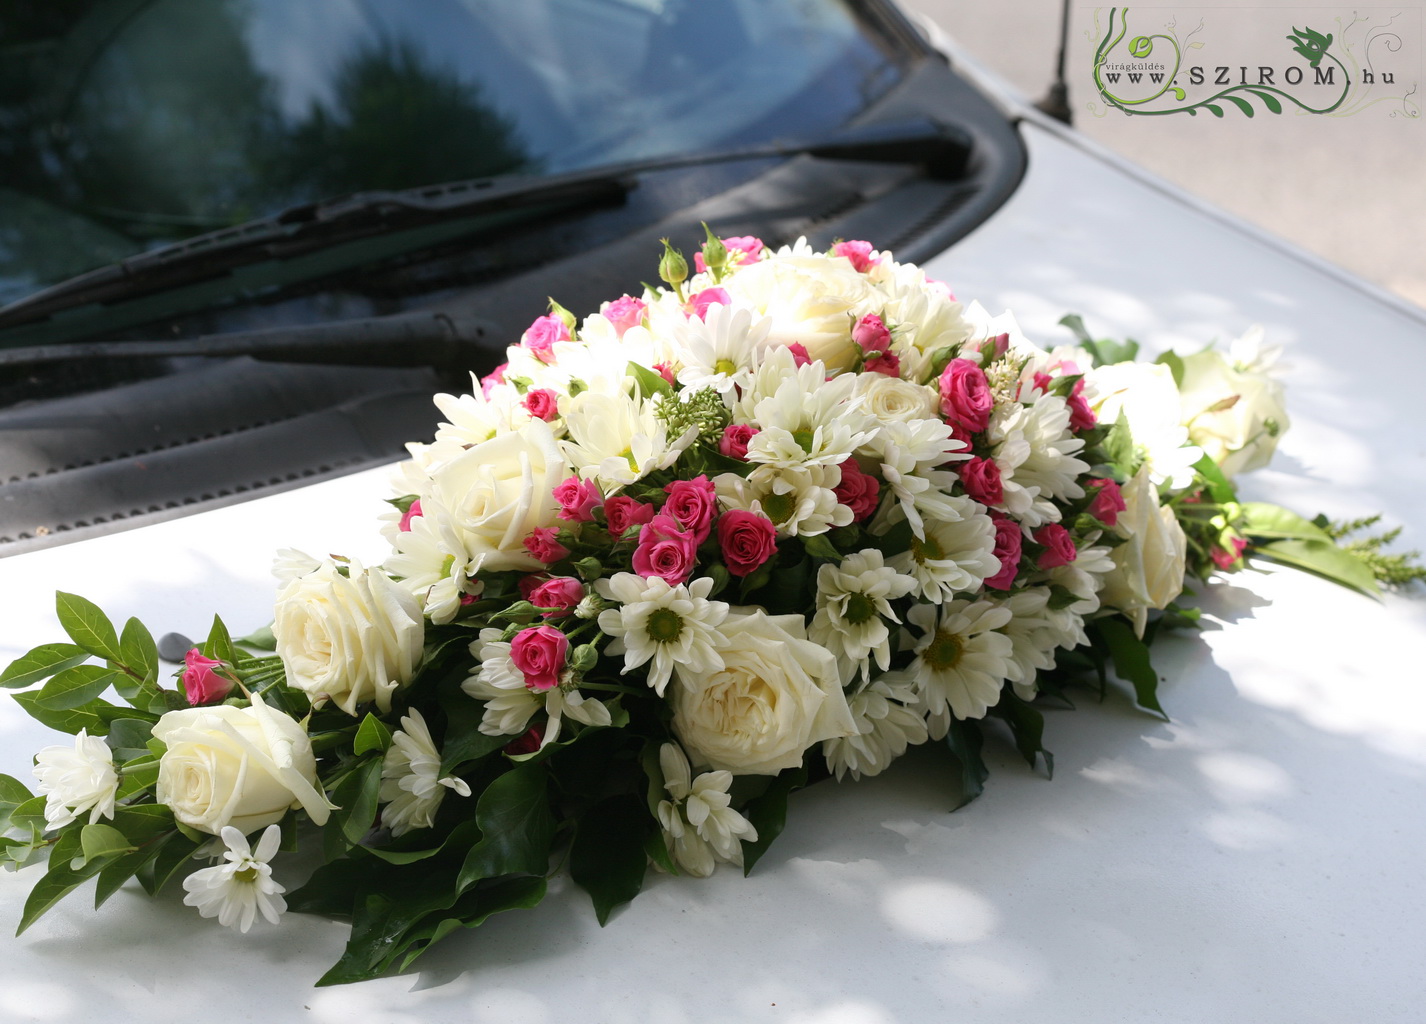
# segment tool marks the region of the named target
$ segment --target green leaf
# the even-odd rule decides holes
[[[1254,110],[1251,104],[1246,100],[1240,97],[1231,95],[1226,95],[1225,99],[1235,104],[1246,116],[1250,118],[1254,116]]]
[[[1096,619],[1094,625],[1108,646],[1115,672],[1133,685],[1138,705],[1160,716],[1167,721],[1168,717],[1157,699],[1158,675],[1152,667],[1148,645],[1136,636],[1128,623],[1119,616]]]
[[[478,731],[483,717],[483,703],[470,699],[457,690],[452,702],[441,704],[447,715],[447,727],[442,743],[442,760],[438,778],[459,773],[464,767],[501,749],[516,737],[506,736],[490,736]]]
[[[518,909],[531,909],[542,901],[547,891],[547,880],[539,875],[484,881],[474,891],[464,894],[451,910],[456,916],[430,915],[421,926],[408,932],[402,943],[403,958],[398,969],[404,971],[423,953],[437,942],[459,928],[476,928],[497,913]]]
[[[1309,572],[1372,597],[1379,597],[1379,587],[1369,567],[1353,554],[1328,541],[1304,539],[1282,539],[1252,546],[1248,553],[1254,557],[1260,557]]]
[[[87,664],[67,669],[53,676],[39,691],[23,696],[34,696],[36,706],[47,711],[66,711],[83,707],[93,701],[108,689],[117,679],[119,671],[99,665]]]
[[[95,908],[97,909],[113,895],[122,885],[152,862],[178,833],[174,831],[167,834],[152,843],[135,849],[131,852],[119,857],[108,864],[100,871],[95,894]]]
[[[97,712],[97,708],[102,702],[95,700],[90,706],[57,711],[38,704],[39,690],[15,694],[13,699],[17,705],[34,719],[54,730],[75,735],[82,729],[87,730],[88,734],[101,736],[107,733],[108,725]]]
[[[546,769],[541,763],[524,763],[506,772],[489,785],[479,797],[475,816],[483,837],[467,854],[458,876],[457,887],[463,891],[479,879],[511,874],[543,875],[548,869],[550,849],[555,831],[555,820],[549,806]]]
[[[215,615],[204,650],[207,657],[222,661],[230,665],[236,663],[236,652],[227,628],[219,616]]]
[[[1155,363],[1169,366],[1175,385],[1181,389],[1184,373],[1184,365],[1181,357],[1175,352],[1167,349],[1156,358]]]
[[[18,689],[31,685],[64,670],[84,663],[91,655],[83,648],[73,644],[53,643],[39,646],[14,661],[0,675],[0,687]]]
[[[176,829],[165,839],[159,840],[157,854],[153,859],[142,864],[135,872],[141,884],[150,896],[156,895],[183,869],[193,870],[193,855],[201,845],[212,839],[209,835],[196,840],[183,834],[182,830]]]
[[[352,751],[358,756],[374,751],[386,752],[392,742],[392,734],[389,728],[373,714],[368,712],[362,721],[355,735]]]
[[[1001,694],[1001,698],[991,713],[1004,720],[1011,729],[1017,748],[1032,769],[1036,767],[1037,759],[1043,757],[1047,775],[1052,778],[1054,761],[1053,754],[1043,746],[1044,719],[1042,713],[1029,703],[1019,698],[1008,686]]]
[[[81,864],[74,866],[77,868],[99,858],[108,858],[131,852],[136,849],[122,832],[111,826],[100,823],[90,823],[83,826],[80,831],[82,858]]]
[[[960,765],[960,798],[953,811],[963,807],[983,793],[984,783],[989,774],[981,754],[983,739],[979,724],[972,720],[962,720],[952,717],[946,737],[946,743]]]
[[[1215,116],[1219,118],[1223,117],[1224,113],[1221,107],[1213,104],[1204,104],[1205,108]]]
[[[152,636],[142,622],[136,618],[131,617],[125,624],[120,640],[121,661],[123,665],[140,676],[146,682],[156,681],[159,663],[157,648]]]
[[[641,393],[646,399],[658,394],[670,399],[674,397],[674,388],[657,372],[631,361],[627,365],[626,374],[633,377]]]
[[[1080,344],[1093,344],[1093,340],[1084,325],[1082,317],[1077,314],[1067,314],[1058,321],[1059,325],[1068,328]]]
[[[764,793],[749,802],[743,811],[744,817],[756,828],[758,838],[755,842],[742,842],[745,876],[749,874],[784,828],[786,823],[788,797],[796,790],[806,785],[808,776],[806,766],[788,769],[778,775]]]
[[[1110,427],[1102,443],[1102,447],[1107,459],[1128,476],[1132,476],[1137,467],[1138,461],[1131,432],[1125,417],[1121,412],[1120,416]]]
[[[1283,507],[1264,502],[1250,502],[1242,505],[1243,531],[1253,538],[1284,538],[1314,540],[1332,542],[1330,535],[1315,523]]]
[[[377,757],[366,760],[349,773],[331,792],[331,801],[339,806],[332,812],[324,828],[324,849],[329,860],[342,855],[346,847],[359,844],[371,829],[376,817],[381,779],[382,758]]]
[[[802,538],[803,549],[809,556],[833,562],[840,562],[843,556],[824,533]]]
[[[1236,501],[1236,490],[1213,459],[1206,454],[1195,463],[1193,468],[1205,481],[1210,498],[1216,503],[1223,504]]]
[[[276,640],[270,624],[254,631],[246,636],[235,639],[235,644],[260,650],[276,651]]]
[[[657,823],[650,816],[641,798],[633,794],[619,794],[598,803],[580,817],[570,856],[570,877],[590,894],[600,925],[605,924],[614,908],[633,899],[641,889],[647,865],[645,838]]]
[[[119,640],[113,624],[97,606],[82,597],[58,591],[56,595],[56,608],[60,625],[77,645],[92,654],[111,661],[120,661]]]
[[[1270,93],[1256,90],[1249,90],[1254,95],[1258,97],[1269,111],[1274,114],[1281,114],[1283,110],[1282,106],[1278,99]]]

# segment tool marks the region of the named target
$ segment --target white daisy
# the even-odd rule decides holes
[[[585,391],[572,398],[566,420],[568,439],[560,442],[572,465],[585,477],[596,476],[605,493],[638,480],[652,471],[669,467],[697,437],[697,427],[692,427],[677,438],[669,438],[666,423],[656,414],[656,401],[637,399],[618,392]]]
[[[921,599],[934,603],[950,600],[955,593],[977,590],[984,580],[1000,571],[1000,560],[994,556],[995,525],[979,504],[963,496],[951,499],[958,505],[956,521],[932,520],[927,523],[924,538],[912,538],[910,549],[892,556],[887,563],[898,571],[916,579]]]
[[[797,369],[796,373],[781,380],[774,392],[757,400],[749,420],[761,428],[748,444],[747,461],[783,468],[818,465],[831,466],[841,463],[855,450],[871,442],[876,435],[874,420],[871,430],[863,430],[860,423],[868,418],[857,412],[853,398],[856,376],[847,373],[826,381],[820,364],[812,363]]]
[[[660,762],[665,788],[671,798],[659,801],[657,816],[674,859],[683,871],[695,877],[706,877],[711,874],[717,861],[741,866],[743,862],[741,843],[757,841],[757,831],[743,815],[731,808],[729,790],[733,777],[731,772],[724,770],[705,772],[693,779],[688,758],[677,743],[664,743],[660,750]]]
[[[220,924],[247,933],[259,912],[269,923],[276,924],[287,906],[282,894],[286,889],[272,879],[269,861],[276,853],[281,839],[281,828],[274,823],[265,829],[254,851],[240,830],[230,825],[221,829],[221,838],[227,849],[223,855],[226,863],[193,872],[184,879],[184,904],[196,907],[203,918],[217,917]]]
[[[401,728],[392,735],[392,744],[385,754],[379,798],[386,805],[382,813],[382,821],[396,837],[414,829],[430,827],[447,789],[463,797],[471,796],[470,786],[461,779],[451,776],[440,778],[441,757],[419,710],[411,709],[401,720]]]
[[[483,558],[471,559],[453,517],[434,496],[421,499],[421,514],[409,517],[409,529],[395,532],[392,538],[396,552],[382,565],[386,571],[401,578],[396,583],[415,596],[432,622],[442,624],[450,622],[460,607],[460,599],[466,593],[477,593],[483,584],[475,578]]]
[[[758,354],[771,326],[771,320],[765,317],[754,322],[750,310],[730,308],[719,303],[710,306],[704,318],[691,317],[674,327],[670,340],[680,367],[676,378],[681,385],[695,390],[711,387],[725,395],[750,387]]]
[[[958,506],[950,493],[957,479],[954,473],[936,468],[949,462],[969,459],[963,443],[952,436],[952,427],[938,419],[919,419],[907,421],[895,421],[883,424],[870,451],[865,452],[880,461],[882,476],[899,503],[884,525],[889,526],[903,517],[909,521],[916,536],[925,537],[924,516],[934,520],[953,521],[959,516]]]
[[[929,738],[924,712],[919,709],[915,685],[906,672],[895,672],[884,675],[850,698],[848,702],[857,732],[852,736],[824,741],[822,751],[829,767],[839,780],[849,772],[854,779],[877,775],[910,746],[922,744]]]
[[[931,738],[942,739],[949,728],[950,715],[958,719],[983,718],[989,708],[998,702],[1002,685],[1010,674],[1013,649],[1010,639],[998,630],[1010,620],[1010,610],[983,601],[956,600],[938,607],[917,604],[908,614],[908,621],[923,632],[915,648],[916,656],[909,669],[916,683],[921,705],[927,712]]]
[[[853,513],[849,507],[839,503],[834,489],[841,481],[841,470],[836,466],[811,465],[782,468],[760,465],[746,478],[733,474],[721,474],[713,480],[721,506],[760,512],[775,524],[779,537],[816,535],[852,523]]]
[[[1054,667],[1055,651],[1059,646],[1060,634],[1047,617],[1046,610],[1050,595],[1049,587],[1038,587],[1025,588],[1001,600],[991,598],[991,602],[1009,610],[1012,619],[1001,629],[1012,642],[1009,679],[1017,696],[1024,700],[1033,700],[1037,691],[1036,681],[1039,672]]]
[[[727,643],[717,627],[726,619],[730,607],[724,602],[706,600],[714,582],[711,577],[699,577],[687,585],[671,585],[658,576],[644,578],[632,573],[619,573],[606,580],[596,581],[595,588],[600,597],[620,606],[602,611],[597,619],[601,631],[614,638],[607,650],[611,655],[624,654],[625,661],[621,675],[652,661],[648,674],[648,685],[662,698],[675,664],[695,673],[721,670],[724,662],[716,650]]]
[[[63,828],[87,812],[91,825],[102,817],[113,818],[119,779],[114,766],[110,749],[102,738],[89,736],[85,728],[75,735],[73,745],[51,745],[40,750],[35,756],[34,775],[39,793],[46,795],[45,818],[49,829]]]
[[[888,602],[904,596],[917,588],[916,580],[884,565],[881,550],[866,549],[846,557],[840,564],[826,563],[818,570],[816,611],[808,630],[808,638],[831,651],[837,657],[844,683],[860,670],[863,679],[869,679],[869,660],[874,655],[878,667],[884,671],[889,667],[891,653],[888,621],[901,622]]]
[[[1070,413],[1066,401],[1058,395],[1040,393],[1031,405],[1014,402],[997,406],[988,429],[988,439],[992,445],[1000,445],[1012,439],[1023,439],[1028,445],[1026,456],[1015,468],[1012,479],[1020,486],[1036,488],[1041,496],[1063,500],[1081,498],[1085,494],[1077,479],[1089,471],[1088,464],[1074,456],[1084,448],[1084,441],[1074,436],[1069,425]]]

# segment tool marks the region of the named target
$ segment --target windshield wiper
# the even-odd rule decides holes
[[[190,339],[151,341],[76,342],[0,350],[0,368],[48,363],[110,359],[191,357],[228,358],[242,355],[269,362],[361,366],[406,367],[428,366],[444,372],[464,373],[496,364],[503,347],[500,328],[493,323],[469,317],[424,311],[385,316],[202,336]]]
[[[40,320],[62,310],[93,303],[112,302],[217,276],[247,264],[291,258],[343,242],[449,219],[540,206],[586,207],[622,203],[644,173],[725,163],[806,156],[819,159],[920,164],[934,180],[956,180],[964,174],[973,146],[965,130],[924,118],[856,127],[812,139],[776,141],[757,146],[637,160],[541,178],[479,179],[394,191],[374,191],[292,207],[273,216],[194,237],[66,280],[0,308],[0,330]]]

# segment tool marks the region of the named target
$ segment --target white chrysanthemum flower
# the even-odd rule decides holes
[[[877,775],[910,746],[927,742],[928,732],[924,711],[920,710],[915,684],[904,671],[884,675],[850,698],[848,702],[857,733],[851,736],[824,741],[822,751],[829,767],[839,780],[849,772],[854,779]]]
[[[87,812],[91,825],[102,817],[113,818],[119,780],[109,747],[102,738],[89,736],[85,728],[75,735],[73,745],[51,745],[40,750],[35,756],[34,774],[39,792],[46,795],[45,819],[49,829],[63,828]]]
[[[705,772],[693,779],[688,758],[677,743],[664,743],[660,750],[660,762],[665,788],[671,798],[659,802],[657,815],[671,853],[681,870],[695,877],[708,877],[718,861],[742,867],[742,843],[757,841],[757,831],[744,816],[731,808],[729,790],[733,777],[731,772],[724,770]]]
[[[924,600],[938,604],[951,599],[955,594],[979,589],[985,579],[1001,571],[1000,560],[995,557],[995,525],[979,504],[963,495],[954,499],[959,505],[956,521],[934,520],[928,522],[924,539],[912,537],[911,548],[887,560],[890,566],[914,579],[919,586],[918,596]]]
[[[453,776],[439,777],[441,758],[422,714],[413,707],[401,720],[401,728],[392,735],[392,745],[386,752],[383,763],[379,800],[386,805],[382,813],[382,823],[389,828],[393,836],[399,836],[414,829],[430,827],[447,789],[463,797],[471,796],[471,789],[465,781]]]
[[[963,305],[951,299],[943,288],[928,284],[924,271],[916,265],[895,263],[883,254],[881,261],[868,273],[885,297],[881,315],[885,321],[897,324],[897,353],[902,359],[903,375],[911,379],[921,379],[928,373],[932,356],[937,350],[950,346],[963,345],[972,335],[973,327],[966,317]]]
[[[1053,667],[1061,635],[1047,615],[1050,592],[1049,587],[1035,586],[1014,593],[1002,599],[990,598],[991,602],[1007,609],[1012,616],[1002,630],[1012,643],[1009,679],[1017,696],[1024,700],[1032,700],[1037,692],[1036,680],[1039,672]]]
[[[909,521],[916,537],[925,537],[924,519],[953,521],[959,517],[958,505],[950,493],[957,480],[953,472],[935,468],[949,462],[966,460],[970,457],[963,443],[952,436],[952,427],[938,418],[884,423],[868,454],[880,461],[881,475],[899,503],[884,513],[885,519],[873,525],[873,531],[877,533],[903,517]]]
[[[1069,426],[1070,412],[1067,404],[1061,396],[1041,393],[1031,405],[1014,402],[997,405],[988,429],[988,440],[994,447],[1013,439],[1022,439],[1029,445],[1027,454],[1014,469],[1013,480],[1017,486],[1037,489],[1039,495],[1064,501],[1083,497],[1084,492],[1077,480],[1089,471],[1089,465],[1074,455],[1084,448],[1084,441],[1074,436]]]
[[[572,398],[566,420],[568,439],[560,443],[571,463],[582,476],[597,478],[605,492],[633,483],[649,473],[672,465],[697,436],[697,427],[692,427],[677,438],[669,438],[666,424],[657,414],[655,401],[638,399],[622,393],[586,391]]]
[[[1003,495],[1001,504],[994,507],[1009,514],[1023,525],[1032,529],[1049,522],[1058,521],[1060,514],[1055,505],[1046,497],[1041,497],[1039,485],[1022,483],[1017,477],[1018,468],[1030,459],[1032,452],[1030,443],[1022,436],[1013,436],[1004,439],[991,450],[991,458],[998,470]]]
[[[284,548],[277,551],[272,566],[272,575],[281,581],[285,582],[308,575],[318,570],[323,564],[320,560],[299,550],[291,548]]]
[[[820,365],[814,363],[798,368],[795,375],[783,379],[773,393],[756,401],[750,420],[760,428],[748,445],[747,461],[783,468],[805,465],[837,465],[875,437],[875,430],[862,430],[859,422],[866,418],[855,412],[854,399],[855,375],[844,375],[825,381]]]
[[[956,600],[941,606],[917,605],[908,614],[909,622],[923,632],[909,670],[917,686],[921,706],[927,713],[931,738],[940,739],[947,733],[951,715],[957,719],[980,718],[998,701],[1001,689],[1011,670],[1012,643],[999,629],[1009,621],[1011,611],[984,601]]]
[[[477,593],[483,585],[476,576],[484,556],[470,559],[463,538],[454,525],[454,517],[432,496],[421,501],[421,514],[410,517],[408,530],[396,532],[392,539],[396,552],[387,559],[382,568],[393,575],[401,577],[396,584],[414,595],[432,622],[442,624],[450,622],[460,607],[460,598],[467,593]]]
[[[607,727],[612,720],[608,707],[600,700],[586,697],[574,689],[561,685],[542,692],[533,691],[526,686],[524,676],[511,659],[509,642],[500,640],[501,630],[486,627],[470,646],[471,653],[479,659],[480,665],[462,684],[462,690],[469,696],[485,702],[485,708],[479,732],[493,736],[519,736],[527,730],[530,719],[540,710],[544,709],[548,717],[541,748],[557,740],[562,730],[562,720],[567,717],[586,725]]]
[[[721,474],[713,480],[720,502],[724,508],[759,512],[774,523],[779,537],[816,535],[852,523],[853,513],[849,507],[839,503],[834,489],[841,481],[840,467],[813,465],[782,468],[760,465],[746,478],[733,474]]]
[[[817,581],[816,612],[808,628],[808,638],[831,651],[837,657],[843,681],[849,681],[859,670],[864,680],[869,678],[869,660],[874,657],[879,668],[885,671],[890,663],[890,633],[886,621],[901,622],[888,603],[917,589],[917,581],[884,564],[882,552],[876,549],[866,549],[844,558],[840,564],[827,563],[820,568]]]
[[[632,573],[617,573],[612,577],[594,584],[600,597],[620,605],[601,612],[597,620],[601,631],[615,639],[606,650],[613,655],[624,654],[625,662],[621,675],[652,661],[647,684],[662,698],[675,664],[691,672],[713,672],[724,667],[717,649],[727,643],[717,627],[726,619],[730,607],[724,602],[706,600],[714,582],[711,577],[699,577],[687,585],[671,585],[658,576],[644,578]]]
[[[711,387],[724,395],[750,387],[758,356],[771,326],[771,320],[763,316],[754,322],[752,314],[748,309],[735,309],[718,303],[710,306],[704,318],[691,317],[674,327],[670,340],[679,369],[677,379],[681,385],[696,390]]]
[[[247,933],[259,912],[270,924],[277,924],[287,905],[282,895],[286,889],[272,879],[269,861],[277,852],[281,837],[281,828],[274,823],[265,829],[254,851],[239,830],[232,826],[224,826],[219,835],[227,848],[223,855],[226,863],[193,872],[184,879],[185,904],[196,908],[203,918],[217,917],[220,924]]]

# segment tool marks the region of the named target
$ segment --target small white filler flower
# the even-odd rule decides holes
[[[401,720],[401,728],[392,735],[392,743],[384,758],[379,799],[386,804],[382,818],[394,837],[415,829],[430,827],[447,789],[463,797],[471,796],[470,786],[464,781],[454,776],[439,777],[441,758],[422,715],[414,707]]]
[[[33,772],[40,792],[46,794],[45,820],[50,829],[63,828],[88,811],[90,824],[102,817],[113,818],[118,779],[109,748],[102,738],[89,736],[82,728],[75,737],[73,746],[55,745],[45,747],[36,754]]]
[[[665,788],[671,798],[659,802],[657,813],[669,849],[681,870],[695,877],[706,877],[712,873],[718,861],[741,866],[743,861],[741,842],[756,842],[757,830],[741,813],[731,808],[728,790],[733,777],[731,772],[723,770],[701,773],[694,779],[688,758],[676,743],[664,743],[660,750],[660,762]]]
[[[203,918],[217,917],[220,924],[247,933],[259,913],[274,925],[287,907],[282,895],[286,889],[272,879],[269,861],[277,852],[281,834],[279,826],[274,823],[265,829],[254,851],[238,828],[225,825],[220,836],[227,849],[223,855],[225,863],[195,871],[184,880],[184,904],[196,907]]]

